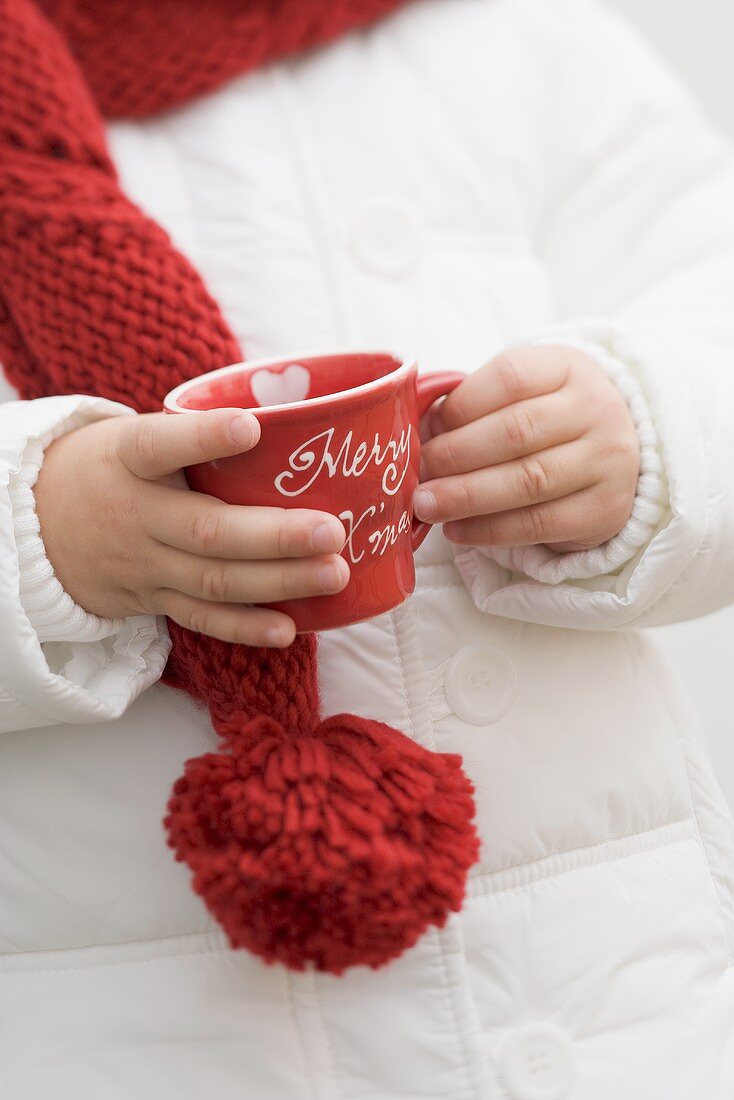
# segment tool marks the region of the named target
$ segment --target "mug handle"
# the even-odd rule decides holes
[[[416,377],[417,414],[419,421],[437,399],[450,393],[465,379],[466,375],[458,372],[447,372],[430,373]],[[415,553],[426,537],[432,525],[413,517],[411,537],[412,548]]]

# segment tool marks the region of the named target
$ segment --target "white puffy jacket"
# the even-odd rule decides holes
[[[326,708],[375,715],[433,748],[460,753],[476,785],[483,846],[462,913],[386,969],[333,976],[291,973],[229,949],[164,844],[161,811],[184,759],[215,744],[206,716],[185,697],[156,684],[169,649],[163,621],[102,622],[77,609],[55,581],[39,540],[31,487],[52,436],[120,408],[85,395],[6,404],[0,413],[0,1090],[3,1100],[236,1100],[730,1100],[734,1093],[734,830],[699,738],[697,719],[642,627],[703,615],[734,599],[734,161],[678,85],[632,31],[593,0],[418,0],[376,27],[294,61],[272,66],[164,118],[111,127],[111,143],[126,187],[199,267],[250,357],[342,345],[411,347],[424,369],[474,369],[509,344],[530,338],[582,342],[615,378],[630,402],[643,444],[644,469],[633,519],[619,538],[599,551],[561,558],[547,551],[452,550],[436,529],[419,553],[417,593],[397,612],[322,637],[320,664]]]

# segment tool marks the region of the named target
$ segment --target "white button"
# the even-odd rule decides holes
[[[364,208],[355,216],[349,231],[349,246],[357,262],[366,270],[377,275],[395,277],[407,274],[416,264],[420,257],[422,238],[419,219],[412,209],[398,200],[387,199],[374,202]]]
[[[569,1038],[561,1029],[550,1023],[535,1023],[510,1032],[501,1043],[497,1053],[498,1068],[512,1100],[561,1100],[568,1096],[576,1075],[574,1055]]]
[[[482,725],[495,723],[510,710],[517,694],[518,684],[516,666],[507,656],[495,647],[484,643],[474,643],[461,648],[450,661],[444,674],[444,688],[448,704],[456,715],[468,723]]]

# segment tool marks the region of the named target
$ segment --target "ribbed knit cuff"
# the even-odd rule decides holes
[[[58,436],[95,418],[87,416],[82,420],[73,417],[40,438],[29,440],[21,457],[20,468],[10,476],[8,487],[12,511],[13,528],[19,564],[19,583],[21,604],[40,642],[63,641],[90,642],[111,636],[122,628],[124,620],[101,618],[85,611],[66,592],[55,575],[42,541],[33,490],[43,462],[45,448]]]
[[[669,506],[668,493],[657,433],[648,404],[639,381],[629,366],[604,346],[595,342],[558,336],[530,341],[535,344],[562,344],[575,347],[589,355],[615,384],[627,403],[637,432],[640,445],[640,468],[635,499],[630,518],[618,534],[597,548],[561,554],[541,545],[514,547],[481,547],[482,551],[506,569],[523,574],[543,583],[556,584],[566,580],[584,580],[614,573],[630,560],[651,538]],[[467,548],[457,548],[458,558]]]

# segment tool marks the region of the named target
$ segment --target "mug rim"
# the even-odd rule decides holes
[[[172,413],[191,413],[203,411],[178,405],[178,400],[186,391],[206,381],[240,372],[248,372],[279,364],[300,363],[305,366],[307,360],[330,358],[351,355],[363,355],[388,356],[399,363],[394,369],[369,382],[315,398],[273,405],[255,406],[231,406],[259,416],[306,408],[324,406],[349,397],[358,396],[383,388],[386,384],[401,380],[417,369],[417,358],[413,355],[404,355],[393,350],[351,346],[346,347],[310,350],[235,363],[197,376],[187,380],[170,390],[163,399],[163,410]]]

